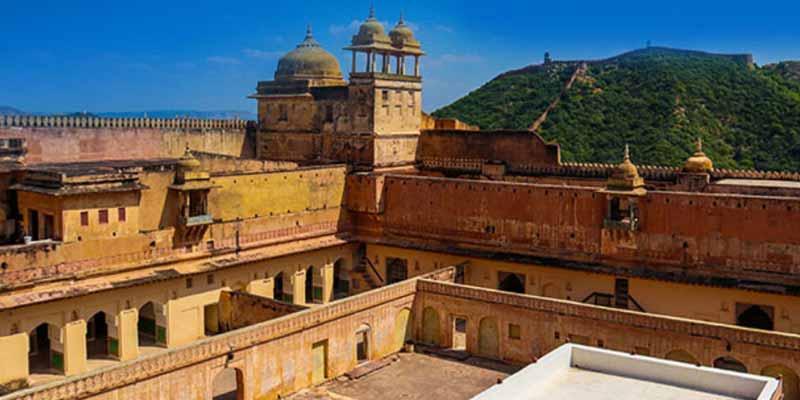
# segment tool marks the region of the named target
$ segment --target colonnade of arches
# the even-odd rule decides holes
[[[41,321],[27,332],[29,344],[28,361],[28,375],[62,375],[70,372],[66,365],[68,357],[84,357],[89,370],[103,363],[113,362],[121,359],[121,336],[128,334],[127,341],[129,349],[132,345],[135,349],[133,357],[167,347],[167,317],[164,304],[156,301],[148,301],[131,310],[131,320],[135,327],[135,334],[130,337],[130,329],[124,332],[119,325],[122,319],[121,314],[114,314],[107,310],[97,310],[83,318],[85,325],[85,351],[81,349],[73,350],[67,349],[65,334],[68,325],[52,321]],[[322,269],[310,264],[305,270],[304,297],[305,304],[323,302],[323,286]],[[341,257],[333,263],[333,281],[330,295],[332,300],[349,295],[349,272],[345,267],[345,261]],[[273,275],[272,297],[277,300],[295,302],[287,288],[288,284],[286,271],[279,271]],[[72,348],[75,348],[75,331],[70,331]],[[218,330],[210,331],[206,328],[205,335],[217,334]],[[203,318],[207,319],[208,315],[204,312]],[[81,320],[73,315],[75,321]],[[135,308],[136,316],[132,316]]]
[[[62,341],[64,327],[50,322],[42,322],[28,332],[29,347],[28,354],[28,375],[59,375],[65,373],[65,345]],[[116,329],[114,316],[100,310],[85,319],[85,356],[87,360],[104,360],[115,361],[119,359],[119,335],[112,334]],[[164,306],[156,302],[148,301],[138,309],[137,332],[137,344],[138,348],[149,347],[166,347],[166,324],[157,322],[156,310]]]

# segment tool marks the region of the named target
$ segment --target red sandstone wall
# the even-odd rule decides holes
[[[540,136],[526,131],[522,132],[502,131],[424,131],[420,137],[417,154],[417,161],[444,163],[446,167],[451,163],[456,163],[460,160],[484,161],[499,160],[505,161],[510,169],[525,169],[521,166],[558,166],[560,161],[558,144],[547,144]]]
[[[704,275],[728,275],[743,279],[756,278],[779,283],[799,283],[794,277],[800,270],[800,229],[800,200],[788,198],[749,197],[714,194],[651,192],[640,201],[640,229],[636,232],[618,231],[602,229],[607,207],[606,195],[591,188],[519,184],[391,175],[385,179],[384,212],[381,217],[386,240],[401,239],[424,245],[434,241],[440,245],[554,257],[564,260],[607,263],[632,266],[659,265],[680,268],[692,267],[691,272]]]

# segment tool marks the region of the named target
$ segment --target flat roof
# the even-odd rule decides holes
[[[753,187],[776,188],[796,189],[800,189],[800,182],[796,181],[780,180],[750,179],[726,178],[713,183],[717,185],[730,186],[746,186]]]
[[[677,399],[700,400],[766,400],[777,399],[781,393],[780,384],[777,379],[700,366],[572,344],[566,344],[498,384],[478,395],[472,400],[580,400],[584,399],[601,400]]]

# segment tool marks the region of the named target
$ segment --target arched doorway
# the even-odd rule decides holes
[[[713,362],[714,369],[715,368],[723,369],[727,370],[745,373],[747,373],[747,369],[745,365],[739,361],[731,357],[720,357]]]
[[[674,350],[666,354],[665,359],[675,361],[681,362],[694,365],[698,365],[700,364],[698,360],[688,352],[684,350]]]
[[[166,328],[159,326],[157,314],[161,310],[161,306],[153,302],[146,302],[139,310],[138,321],[137,325],[139,345],[144,347],[161,346],[166,345]]]
[[[499,275],[499,282],[498,289],[502,291],[524,294],[525,292],[525,279],[524,275],[512,273],[500,272]]]
[[[795,372],[786,366],[780,365],[773,365],[764,368],[761,372],[761,375],[778,378],[783,380],[782,385],[783,383],[784,400],[800,400],[800,380]]]
[[[395,326],[393,349],[396,351],[402,348],[405,342],[411,338],[410,320],[410,316],[411,312],[409,309],[403,309],[399,311],[396,317]]]
[[[440,344],[440,321],[438,312],[433,307],[426,307],[423,312],[423,329],[422,342],[426,344],[437,346]]]
[[[226,368],[219,372],[213,380],[212,389],[212,400],[244,400],[243,385],[243,374],[239,369],[231,368]]]
[[[313,279],[315,270],[313,265],[307,268],[305,272],[305,303],[310,304],[314,302],[314,286]]]
[[[739,314],[737,318],[737,325],[752,328],[766,330],[774,330],[773,311],[772,307],[764,307],[757,305],[750,305]]]
[[[349,296],[349,280],[343,267],[344,260],[338,259],[333,266],[333,294],[334,300],[343,298]]]
[[[29,374],[46,374],[61,373],[63,370],[63,355],[53,350],[51,344],[51,339],[57,331],[56,327],[47,323],[42,323],[29,333],[29,347],[28,358]]]
[[[491,358],[499,358],[499,335],[497,322],[495,318],[489,317],[484,317],[479,324],[479,355]]]
[[[283,272],[279,272],[274,276],[273,281],[273,299],[280,301],[285,301],[284,286],[284,276]]]
[[[101,359],[108,358],[109,354],[109,342],[107,318],[105,312],[101,311],[95,314],[87,321],[86,332],[86,346],[87,358],[92,359],[92,358]]]
[[[370,326],[366,324],[362,324],[356,331],[356,358],[357,364],[362,364],[370,360],[370,346],[369,342],[370,330]]]
[[[462,317],[453,317],[452,338],[452,349],[457,350],[466,350],[467,330],[467,326],[468,322],[466,318]]]

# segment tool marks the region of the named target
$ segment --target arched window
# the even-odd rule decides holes
[[[525,294],[525,279],[524,275],[512,273],[500,272],[499,275],[499,284],[498,289],[504,291],[515,293]]]
[[[713,364],[714,368],[724,369],[727,370],[745,373],[747,373],[747,369],[745,365],[739,361],[731,357],[721,357],[716,359]]]
[[[755,305],[744,306],[740,305],[738,306],[743,309],[739,314],[737,318],[737,325],[747,327],[765,330],[774,330],[773,311],[772,307]]]

